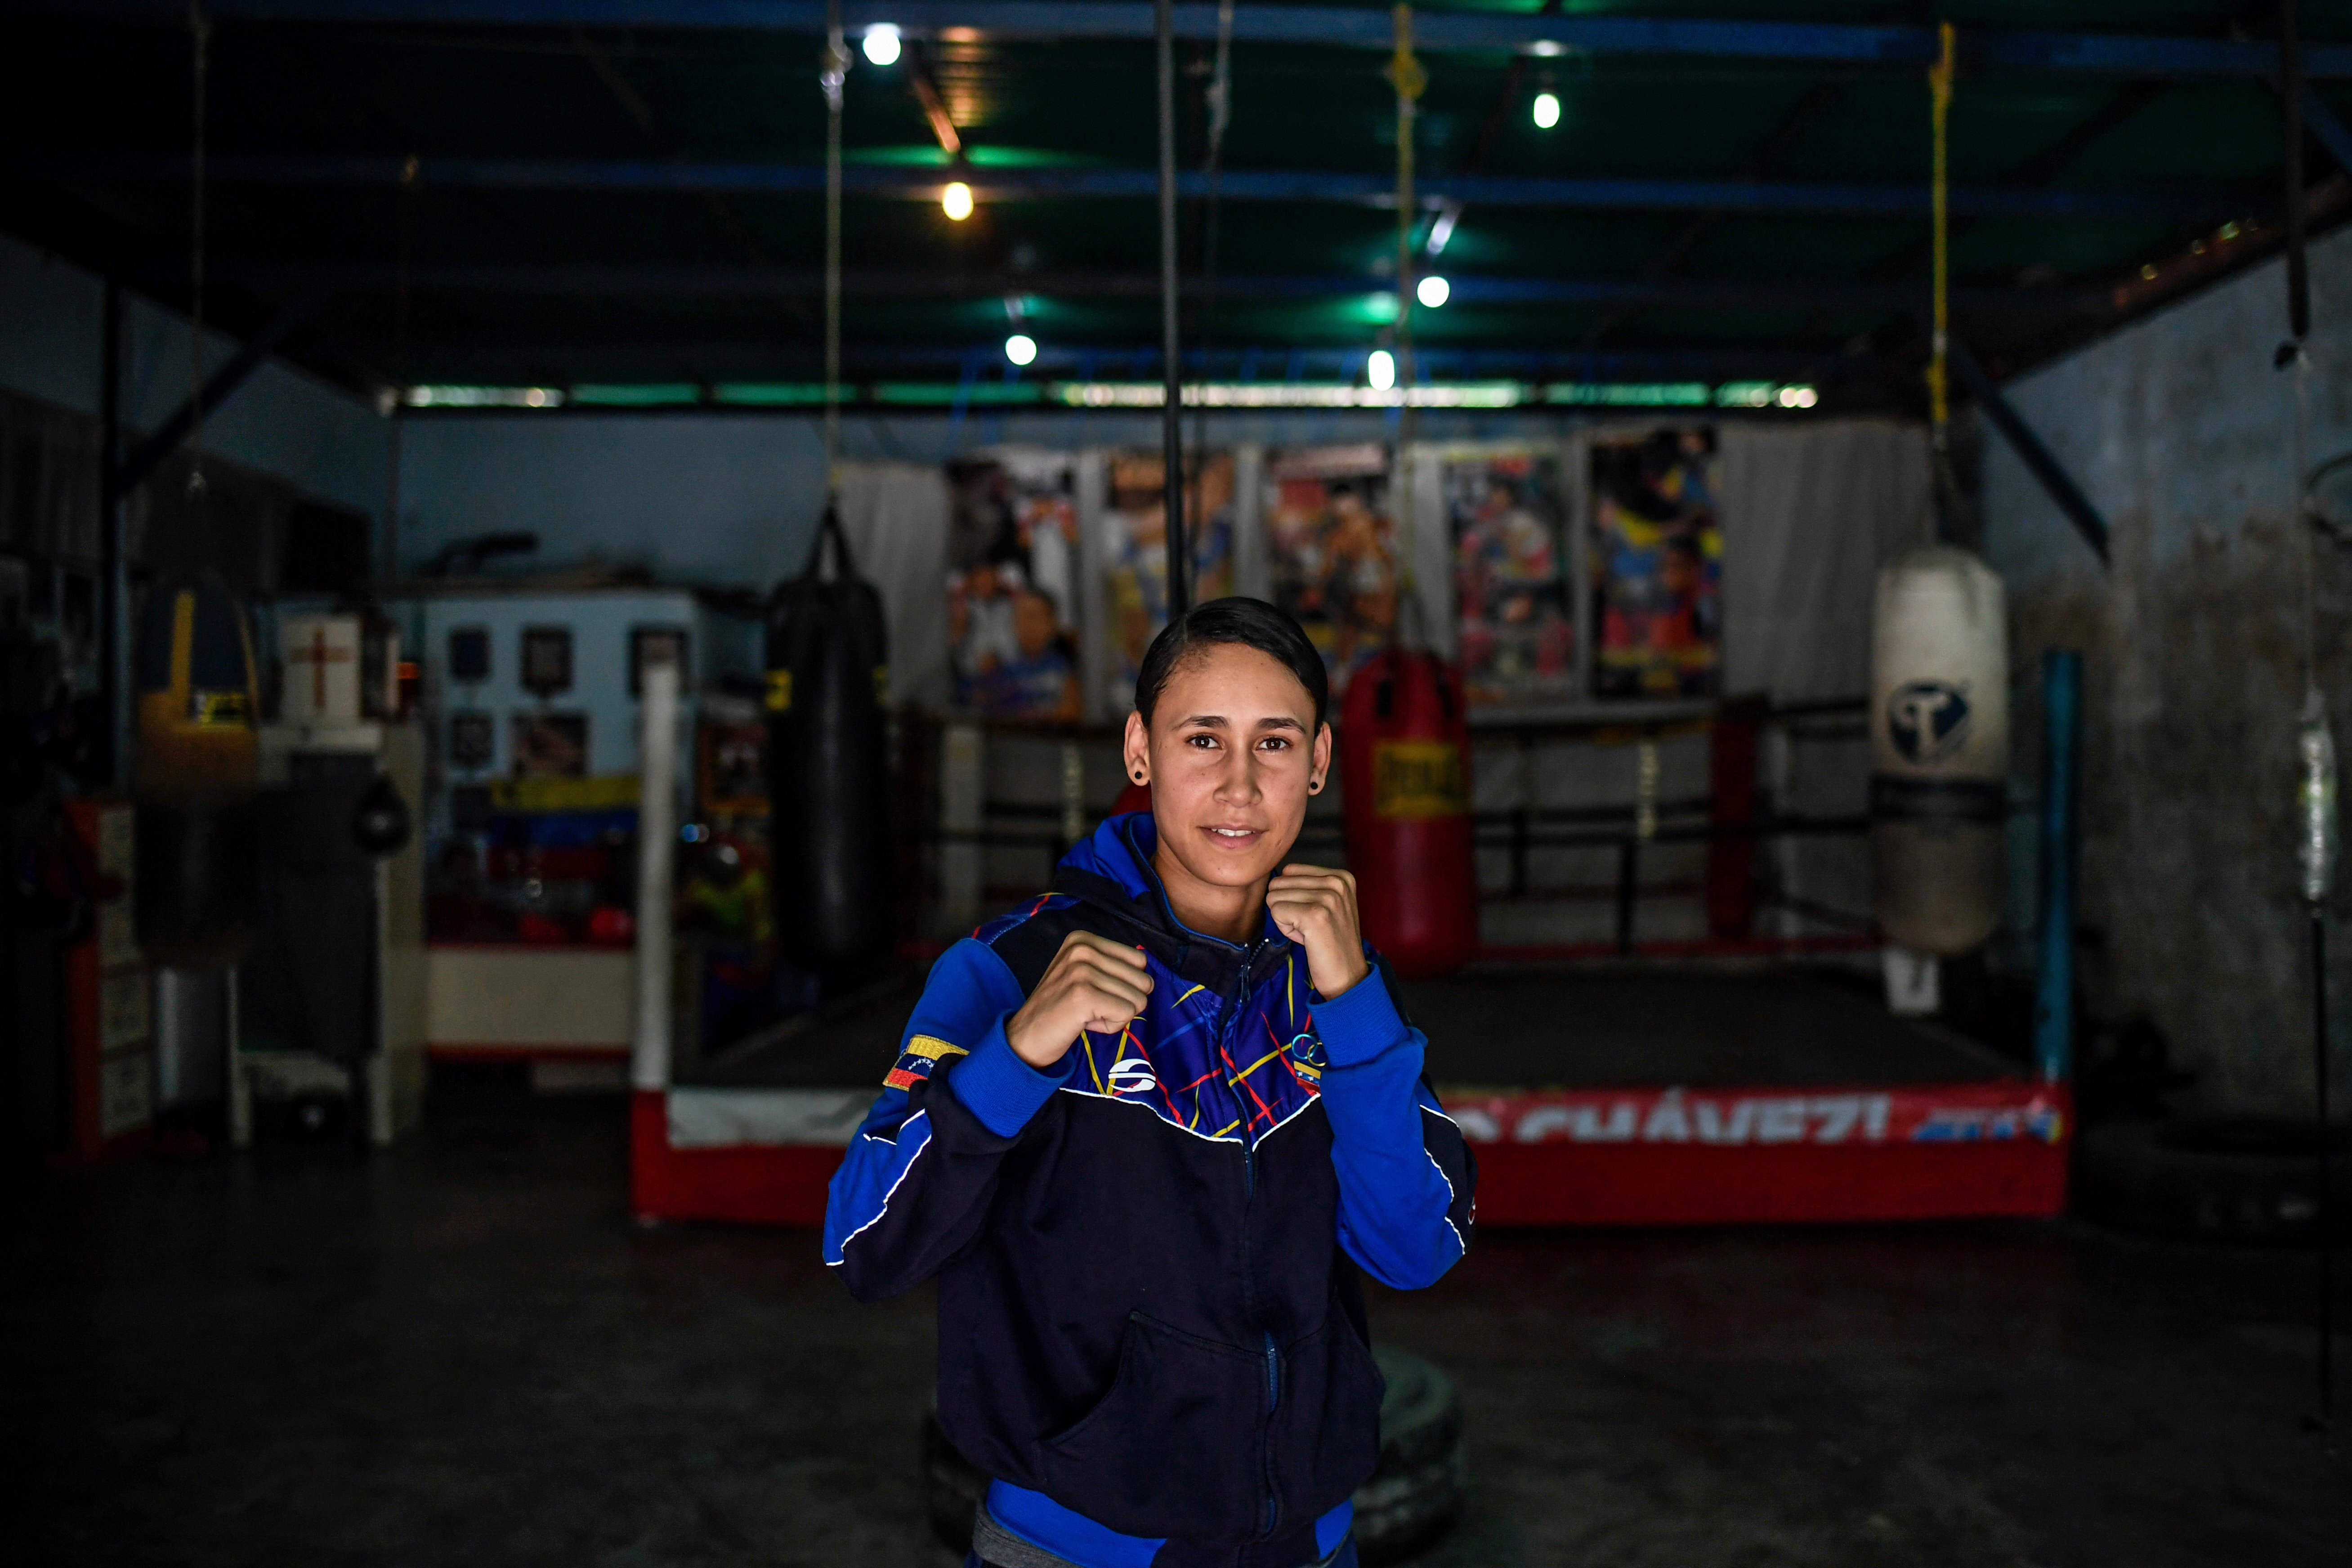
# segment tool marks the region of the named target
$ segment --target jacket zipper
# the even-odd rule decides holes
[[[1248,989],[1250,974],[1256,956],[1264,943],[1262,939],[1242,950],[1241,968],[1234,987],[1223,999],[1212,1038],[1221,1049],[1230,1044],[1228,1037],[1229,1028]],[[1244,1200],[1254,1195],[1255,1181],[1254,1142],[1244,1116],[1242,1146],[1244,1163]],[[1236,1084],[1237,1100],[1244,1110],[1246,1106],[1246,1089]]]
[[[1279,1502],[1274,1488],[1271,1445],[1272,1418],[1280,1399],[1280,1355],[1272,1331],[1261,1326],[1266,1380],[1266,1419],[1269,1443],[1265,1458],[1265,1484],[1261,1527],[1261,1538],[1270,1538],[1279,1521]],[[1245,1117],[1242,1144],[1244,1181],[1244,1212],[1243,1216],[1242,1252],[1245,1309],[1255,1317],[1255,1302],[1247,1254],[1249,1208],[1254,1198],[1255,1172],[1255,1142],[1249,1132]],[[1229,1046],[1228,1033],[1248,988],[1254,963],[1264,943],[1262,940],[1244,949],[1240,974],[1222,1006],[1214,1036],[1221,1049]],[[1246,1104],[1246,1088],[1243,1086],[1244,1108]]]
[[[1244,1200],[1242,1226],[1241,1256],[1245,1311],[1255,1319],[1255,1308],[1248,1256],[1249,1209],[1255,1195],[1255,1163],[1254,1142],[1245,1115],[1241,1144],[1244,1162]],[[1242,950],[1240,971],[1233,988],[1223,1000],[1212,1037],[1221,1050],[1230,1047],[1229,1032],[1248,988],[1255,959],[1264,945],[1263,938]],[[1271,1331],[1261,1326],[1260,1332],[1265,1350],[1266,1383],[1266,1412],[1269,1438],[1273,1413],[1279,1403],[1279,1351]],[[1273,1487],[1271,1449],[1266,1454],[1265,1489],[1262,1512],[1261,1537],[1270,1537],[1279,1519],[1279,1504]],[[1246,1105],[1246,1087],[1243,1087],[1243,1105]]]

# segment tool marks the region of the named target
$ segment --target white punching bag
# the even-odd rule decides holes
[[[1946,545],[1914,550],[1880,572],[1876,587],[1871,726],[1873,756],[1871,840],[1876,919],[1892,942],[1913,952],[1949,956],[1969,951],[1990,935],[1999,921],[2004,878],[2009,734],[2005,601],[2001,582],[1975,554]]]

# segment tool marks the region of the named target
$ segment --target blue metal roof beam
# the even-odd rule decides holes
[[[1422,11],[1414,18],[1415,47],[1426,51],[1559,49],[1581,54],[1747,58],[1817,65],[1923,68],[1937,56],[1932,27],[1707,19]],[[215,21],[404,26],[776,30],[819,34],[825,25],[824,0],[213,0],[205,8]],[[1960,36],[1968,68],[2139,77],[2267,79],[2277,72],[2276,46],[2263,40],[1969,29]],[[886,21],[912,34],[1009,39],[1150,39],[1153,5],[1118,0],[850,0],[841,9],[850,30]],[[1233,35],[1242,41],[1349,47],[1387,52],[1394,44],[1388,7],[1246,5],[1236,7]],[[173,0],[14,0],[10,8],[89,19],[121,18],[185,23],[186,8]],[[2352,45],[2322,45],[2305,48],[2305,75],[2314,78],[2352,76]],[[1203,40],[1216,37],[1216,5],[1196,3],[1174,6],[1177,36]]]
[[[1456,175],[1425,177],[1418,186],[1425,201],[1593,210],[1683,210],[1884,217],[1927,216],[1931,199],[1927,185],[1748,181]],[[819,164],[618,162],[446,158],[424,160],[419,178],[426,188],[490,190],[558,190],[803,195],[823,192],[825,170]],[[1980,216],[2219,222],[2266,215],[2277,198],[2209,187],[2107,191],[1959,187],[1949,193],[1953,214]],[[1157,174],[1149,169],[954,170],[981,203],[1087,198],[1150,199]],[[395,157],[219,155],[208,163],[208,177],[222,184],[396,188],[404,160]],[[1220,177],[1220,195],[1226,200],[1394,205],[1394,179],[1387,174],[1227,169]],[[187,177],[184,154],[39,155],[6,160],[17,174],[58,180],[141,179],[176,183]],[[845,189],[851,195],[934,202],[945,186],[939,172],[856,164],[844,170]],[[1206,195],[1207,175],[1195,172],[1178,176],[1181,195]]]
[[[347,265],[221,260],[207,265],[214,281],[268,289],[386,289],[405,282],[414,291],[530,295],[586,295],[768,299],[822,290],[822,273],[803,269],[662,265],[549,265],[513,262]],[[1505,276],[1449,272],[1452,304],[1666,304],[1703,308],[1826,308],[1926,310],[1929,300],[1927,284],[1867,280],[1627,279]],[[1160,281],[1148,273],[948,274],[853,268],[844,275],[845,292],[856,299],[984,300],[1017,293],[1044,299],[1157,299]],[[1960,283],[1952,287],[1953,302],[1969,308],[2030,312],[2111,313],[2113,295],[2105,289],[2076,288],[2007,288]],[[1225,276],[1217,287],[1238,299],[1322,299],[1391,292],[1390,284],[1369,273]],[[1196,274],[1182,280],[1187,294],[1205,293],[1206,280]],[[159,286],[177,282],[179,273],[158,268],[151,279]]]

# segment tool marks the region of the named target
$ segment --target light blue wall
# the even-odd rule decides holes
[[[378,514],[384,501],[387,425],[364,403],[341,389],[274,360],[262,365],[205,426],[205,447],[230,459],[282,478],[312,495]],[[0,384],[94,416],[101,411],[104,285],[98,275],[0,236]],[[188,321],[135,294],[126,294],[124,419],[135,430],[153,429],[186,401],[190,390]],[[236,340],[208,331],[205,363],[215,370],[236,352]]]
[[[2294,734],[2305,688],[2305,537],[2292,525],[2294,378],[2271,365],[2286,327],[2283,263],[2273,260],[2016,381],[2008,395],[2110,521],[2113,565],[2105,571],[2004,443],[1987,436],[1985,551],[2010,587],[2016,668],[2029,673],[2050,646],[2080,647],[2086,655],[2084,921],[2105,939],[2084,955],[2086,1001],[2101,1016],[2148,1015],[2202,1078],[2198,1095],[2221,1109],[2290,1112],[2309,1107],[2312,1084],[2304,914],[2294,892]],[[2352,448],[2352,231],[2340,231],[2312,247],[2312,460]],[[2317,559],[2319,673],[2339,739],[2352,740],[2352,555],[2329,549]],[[2032,750],[2038,731],[2038,679],[2024,681],[2020,745]],[[2352,941],[2337,942],[2336,995],[2351,995]],[[2352,1066],[2352,1020],[2336,1032],[2338,1084]]]
[[[592,552],[649,566],[665,578],[764,586],[802,567],[824,504],[824,468],[820,421],[803,415],[515,414],[416,416],[403,430],[400,558],[412,570],[450,542],[495,531],[529,530],[542,537],[538,564],[569,564]],[[1159,447],[1157,416],[1075,413],[954,418],[945,414],[844,417],[843,447],[845,460],[939,462],[984,445]],[[1393,438],[1392,424],[1380,414],[1219,416],[1207,427],[1213,443],[1316,444]],[[1418,421],[1418,439],[1499,439],[1557,435],[1568,423],[1558,416],[1507,416],[1431,413]]]

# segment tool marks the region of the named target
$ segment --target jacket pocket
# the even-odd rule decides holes
[[[1129,1315],[1116,1379],[1104,1397],[1075,1425],[1036,1445],[1048,1495],[1115,1531],[1130,1535],[1211,1540],[1244,1540],[1257,1531],[1264,1491],[1265,1360],[1261,1353],[1190,1334],[1139,1312]]]
[[[1299,1527],[1346,1500],[1372,1472],[1379,1456],[1379,1418],[1385,1381],[1334,1294],[1321,1326],[1289,1347],[1284,1357],[1284,1383],[1273,1422],[1272,1461],[1281,1528]]]

